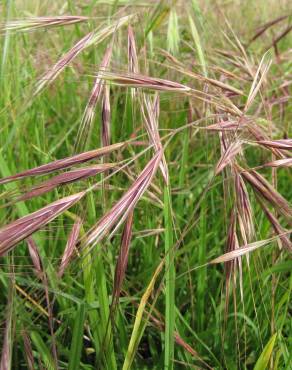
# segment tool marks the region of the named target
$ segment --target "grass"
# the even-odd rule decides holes
[[[19,0],[0,2],[1,19],[0,38],[1,51],[0,74],[0,268],[1,369],[245,369],[290,369],[292,360],[291,292],[292,288],[291,237],[292,207],[291,174],[292,131],[291,80],[291,4],[285,0],[233,2],[223,1],[143,1],[63,1]]]

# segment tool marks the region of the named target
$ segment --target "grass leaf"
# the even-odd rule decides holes
[[[68,366],[68,370],[76,370],[80,369],[80,364],[81,354],[83,346],[83,338],[84,324],[86,316],[86,311],[85,304],[83,303],[81,304],[80,304],[77,310],[74,320],[74,324],[70,351],[70,360]]]
[[[263,370],[267,369],[269,361],[271,357],[274,346],[276,341],[277,335],[277,333],[275,333],[270,339],[266,345],[265,346],[262,352],[255,365],[254,370]]]

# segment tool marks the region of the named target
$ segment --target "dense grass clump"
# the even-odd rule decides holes
[[[290,1],[202,1],[196,0],[124,1],[11,1],[1,2],[0,127],[0,241],[1,369],[124,369],[291,369],[292,358],[291,293],[292,157],[291,52],[292,34]]]

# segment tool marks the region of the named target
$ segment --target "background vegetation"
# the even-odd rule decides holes
[[[292,369],[291,273],[291,165],[291,81],[292,63],[291,2],[282,0],[256,1],[116,0],[92,1],[2,0],[0,4],[1,19],[0,112],[0,175],[7,180],[0,180],[0,243],[1,265],[0,275],[1,369],[271,369]],[[21,175],[6,179],[29,169]]]

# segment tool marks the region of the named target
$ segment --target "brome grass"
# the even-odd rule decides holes
[[[291,369],[291,296],[292,157],[291,6],[288,0],[250,1],[149,0],[55,1],[8,1],[0,3],[0,40],[1,48],[0,77],[0,267],[1,369],[107,369]]]

